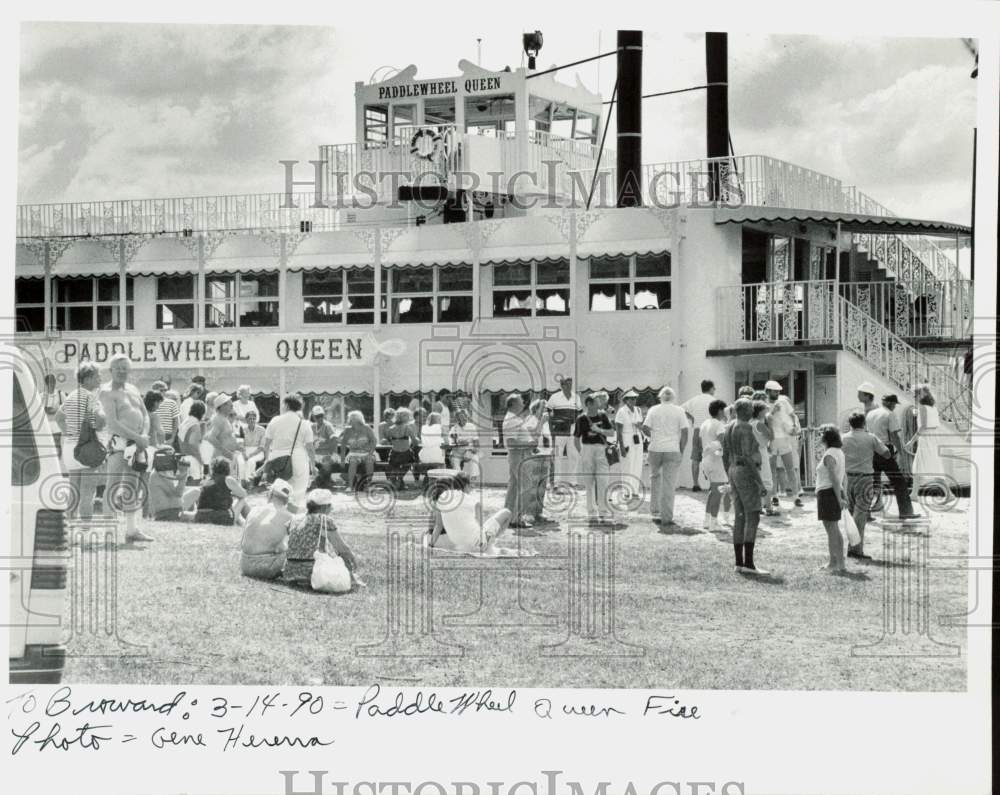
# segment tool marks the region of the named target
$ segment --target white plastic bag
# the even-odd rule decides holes
[[[319,592],[340,594],[351,591],[352,585],[350,572],[343,559],[334,553],[330,553],[330,544],[325,527],[319,538],[318,547],[314,554],[314,562],[311,574],[310,584],[313,590]]]
[[[861,543],[862,539],[858,528],[850,512],[845,509],[842,512],[842,519],[843,529],[850,545],[855,546]]]

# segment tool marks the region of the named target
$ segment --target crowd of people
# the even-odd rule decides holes
[[[708,488],[703,529],[716,532],[721,524],[731,526],[737,572],[767,574],[754,560],[760,516],[779,514],[782,490],[797,508],[803,507],[799,455],[802,430],[797,412],[777,381],[768,381],[762,390],[742,386],[733,404],[717,398],[713,382],[704,380],[699,393],[680,405],[672,387],[661,388],[657,403],[644,411],[634,390],[625,391],[614,410],[606,390],[579,395],[566,377],[552,396],[527,401],[518,393],[509,394],[498,430],[510,470],[503,510],[486,519],[471,486],[480,479],[480,433],[467,398],[442,392],[435,400],[386,409],[376,427],[358,411],[348,412],[345,427],[338,431],[318,404],[305,415],[301,396],[284,395],[279,413],[263,425],[249,385],[230,393],[210,391],[203,376],[194,376],[180,392],[164,377],[143,393],[130,381],[131,362],[120,354],[109,361],[107,382],[93,362],[79,365],[76,389],[45,404],[71,487],[67,516],[88,521],[97,506],[122,518],[126,542],[153,542],[141,519],[241,526],[243,530],[241,569],[246,576],[301,579],[320,544],[344,560],[356,583],[357,560],[339,535],[329,511],[335,488],[364,489],[382,456],[389,482],[401,490],[410,471],[415,479],[434,468],[446,471],[433,500],[449,509],[433,511],[428,543],[437,547],[484,553],[504,531],[553,523],[545,511],[546,495],[555,484],[584,490],[588,520],[599,525],[634,519],[648,462],[651,521],[666,532],[675,524],[674,504],[680,471],[689,442],[693,492]],[[934,445],[919,442],[940,425],[931,391],[922,385],[915,390],[914,431],[905,438],[896,395],[886,394],[876,406],[874,388],[866,383],[858,387],[859,406],[842,428],[822,426],[815,478],[817,517],[826,530],[829,546],[828,572],[844,572],[846,557],[866,560],[864,533],[886,477],[902,519],[916,518],[910,494],[942,471]],[[846,509],[859,530],[860,542],[845,548],[839,524]],[[255,489],[267,489],[267,503],[250,510],[247,497]],[[906,452],[914,457],[908,476],[900,459]],[[624,498],[625,507],[612,504],[612,494]],[[104,453],[92,455],[95,442]]]

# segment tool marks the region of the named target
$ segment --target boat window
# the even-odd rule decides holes
[[[570,314],[569,263],[567,259],[497,263],[493,267],[493,317],[565,316]]]
[[[502,137],[513,131],[515,120],[515,109],[514,94],[502,94],[498,95],[474,96],[465,98],[465,123],[466,131],[471,133],[489,136]]]
[[[650,254],[592,258],[589,264],[589,306],[591,312],[605,312],[658,309],[669,309],[671,305],[671,259],[669,251]]]
[[[366,149],[375,148],[382,148],[388,145],[388,132],[389,112],[388,105],[365,105],[364,110],[364,144]]]

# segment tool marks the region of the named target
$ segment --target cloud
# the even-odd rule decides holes
[[[354,84],[387,63],[400,68],[417,59],[421,78],[455,75],[457,61],[475,51],[475,35],[429,48],[404,27],[371,30],[282,26],[31,23],[22,26],[18,197],[21,203],[279,191],[284,186],[280,159],[298,159],[304,176],[319,144],[354,140]],[[797,163],[855,184],[901,214],[962,221],[967,219],[975,82],[969,80],[970,58],[958,40],[730,35],[730,122],[737,154],[761,153]],[[705,128],[703,91],[647,100],[644,105],[644,161],[654,162],[703,157]],[[648,31],[643,90],[648,93],[704,83],[704,44],[702,35]],[[597,52],[597,32],[578,26],[547,37],[542,63],[565,63]],[[492,26],[482,45],[484,67],[520,66],[520,29],[514,20]],[[559,78],[572,83],[575,72],[592,88],[599,81],[606,97],[614,80],[614,58],[571,69]],[[602,31],[603,50],[612,46],[614,31]],[[613,115],[608,147],[614,149]]]

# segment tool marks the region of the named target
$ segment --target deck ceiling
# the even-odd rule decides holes
[[[759,206],[744,206],[736,208],[720,208],[715,210],[715,220],[716,224],[735,223],[745,223],[814,222],[835,224],[840,222],[842,231],[865,234],[957,235],[967,236],[971,234],[971,227],[953,223],[884,216],[879,216],[842,212]]]

